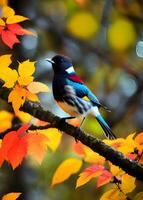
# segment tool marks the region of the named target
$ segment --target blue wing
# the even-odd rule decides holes
[[[74,90],[77,97],[82,98],[86,97],[84,96],[88,97],[88,98],[92,104],[100,107],[101,105],[101,104],[97,98],[91,91],[90,89],[83,84],[72,81],[68,79],[67,80],[67,85],[71,86],[71,88],[72,86]]]

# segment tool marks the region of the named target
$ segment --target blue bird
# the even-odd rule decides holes
[[[86,115],[90,113],[91,114],[95,117],[101,126],[104,131],[105,135],[108,139],[114,139],[116,138],[110,128],[101,115],[98,108],[102,107],[106,109],[106,107],[101,104],[97,98],[91,91],[77,75],[73,67],[71,59],[67,57],[60,55],[56,55],[50,60],[51,59],[46,60],[49,61],[52,65],[54,72],[54,76],[52,84],[53,90],[53,94],[54,98],[59,106],[67,113],[72,117],[70,118],[77,117],[83,117],[84,120],[86,116]]]

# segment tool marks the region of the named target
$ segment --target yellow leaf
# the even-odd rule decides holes
[[[19,63],[18,72],[21,77],[28,77],[32,75],[35,71],[35,65],[34,67],[35,63],[36,62],[31,62],[28,60],[25,61],[21,63]]]
[[[5,26],[5,22],[3,21],[4,20],[0,18],[0,26]]]
[[[21,87],[17,85],[15,87],[10,93],[8,97],[8,102],[11,102],[12,104],[12,106],[16,114],[18,112],[20,107],[22,106],[25,101],[26,95],[26,90]]]
[[[134,200],[143,200],[143,192],[140,192],[135,196]]]
[[[0,132],[4,131],[10,128],[11,128],[12,124],[12,120],[14,116],[13,115],[13,114],[5,110],[1,110],[3,111],[0,111],[0,123],[1,121],[0,126]]]
[[[36,94],[40,92],[48,92],[49,90],[48,86],[40,82],[31,82],[27,87],[28,90],[32,93]]]
[[[96,33],[99,27],[98,23],[96,19],[92,14],[93,13],[88,12],[85,12],[81,11],[83,12],[79,12],[72,16],[67,25],[67,28],[70,33],[75,36],[82,39],[89,39],[93,37]]]
[[[132,192],[135,188],[136,187],[135,182],[135,178],[127,174],[124,174],[121,179],[121,183],[120,187],[122,191],[126,194]]]
[[[23,86],[26,86],[33,81],[34,77],[32,76],[19,76],[18,79],[18,83]]]
[[[22,194],[20,193],[9,193],[5,195],[2,197],[2,200],[15,200]]]
[[[81,186],[85,184],[91,180],[91,179],[99,176],[103,173],[104,167],[101,165],[95,165],[91,166],[85,169],[84,172],[80,173],[78,180],[77,178],[76,188]]]
[[[100,199],[101,200],[126,200],[126,196],[124,194],[120,193],[120,192],[117,188],[113,188],[104,193]]]
[[[9,16],[6,21],[7,24],[12,24],[22,22],[26,20],[28,20],[28,18],[23,16],[17,15],[13,15],[15,16]]]
[[[2,17],[4,18],[8,18],[9,17],[14,16],[15,12],[11,7],[5,6],[4,6],[2,10]]]
[[[99,164],[103,165],[105,161],[105,158],[101,156],[97,153],[92,151],[91,149],[86,146],[84,146],[84,152],[85,154],[84,159],[85,161],[90,163]]]
[[[0,78],[6,83],[2,86],[9,88],[12,88],[17,80],[18,75],[16,70],[12,70],[11,68],[6,67],[5,69],[1,69],[0,72]]]
[[[6,66],[7,67],[12,63],[11,58],[11,54],[8,54],[0,56],[0,73],[2,68],[3,70]]]
[[[58,129],[54,128],[48,128],[50,129],[42,130],[37,131],[43,134],[48,137],[48,138],[47,142],[46,142],[49,148],[53,151],[55,151],[59,145],[61,141],[62,134],[61,133]]]
[[[55,173],[52,180],[52,186],[60,183],[66,180],[73,174],[74,174],[78,172],[82,165],[82,160],[80,160],[76,158],[69,158],[65,160],[60,164]]]

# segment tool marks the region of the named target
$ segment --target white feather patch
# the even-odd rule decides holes
[[[72,65],[70,68],[69,66],[69,68],[65,70],[68,74],[75,72],[74,68],[73,67]]]

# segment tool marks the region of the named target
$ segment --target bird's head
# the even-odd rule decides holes
[[[54,73],[61,74],[69,74],[74,73],[74,68],[73,68],[71,59],[65,56],[61,55],[58,55],[54,56],[51,60],[49,59],[46,60],[51,63],[54,71]]]

